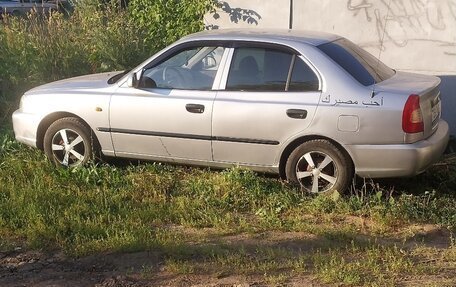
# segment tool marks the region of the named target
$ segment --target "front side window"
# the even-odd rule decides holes
[[[221,59],[225,49],[222,47],[191,47],[177,52],[155,66],[147,69],[143,71],[139,87],[150,88],[176,89],[195,90],[208,90],[212,89],[213,83],[220,64]]]
[[[311,68],[301,59],[293,54],[279,50],[266,48],[257,48],[243,47],[235,50],[231,64],[226,87],[227,90],[245,91],[317,91],[319,88],[319,82],[318,78]]]

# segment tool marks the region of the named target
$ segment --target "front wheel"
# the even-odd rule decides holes
[[[93,146],[90,134],[90,130],[77,118],[68,117],[60,119],[51,124],[47,130],[44,137],[44,150],[48,158],[57,165],[71,167],[81,166],[85,164],[93,158]]]
[[[286,176],[289,182],[299,184],[302,190],[310,193],[319,194],[331,192],[336,190],[342,192],[347,189],[353,176],[353,166],[351,160],[346,157],[334,144],[326,140],[312,140],[303,143],[294,150],[290,155],[286,164]]]

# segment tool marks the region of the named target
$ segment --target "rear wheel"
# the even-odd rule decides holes
[[[290,155],[287,161],[285,170],[288,181],[299,185],[303,191],[318,194],[331,192],[336,190],[342,192],[347,189],[353,176],[353,166],[351,160],[346,157],[334,144],[326,140],[312,140],[303,143],[294,150]]]
[[[47,130],[44,137],[44,150],[48,158],[57,165],[71,167],[81,166],[85,164],[93,158],[93,142],[90,136],[90,129],[83,124],[79,119],[71,117],[66,117],[58,120],[51,124]]]

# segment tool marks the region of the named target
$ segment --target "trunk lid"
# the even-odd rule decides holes
[[[397,72],[394,76],[382,82],[375,85],[375,90],[404,95],[404,103],[410,95],[418,95],[420,99],[420,105],[424,126],[424,132],[416,134],[406,134],[405,139],[406,142],[415,142],[429,137],[437,130],[439,121],[441,116],[440,84],[441,80],[437,77],[433,76],[402,72]]]

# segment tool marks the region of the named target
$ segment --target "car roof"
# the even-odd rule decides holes
[[[208,40],[249,41],[274,42],[291,41],[305,43],[313,46],[317,46],[326,43],[339,39],[342,37],[334,34],[320,32],[297,30],[275,29],[215,29],[213,30],[208,30],[193,34],[190,35],[184,38],[185,40],[202,41]]]

